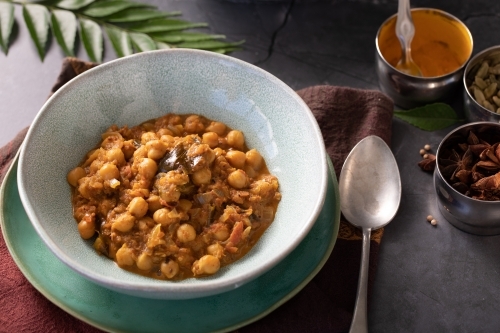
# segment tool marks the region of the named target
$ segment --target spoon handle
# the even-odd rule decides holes
[[[398,5],[398,12],[396,24],[396,33],[406,53],[410,52],[411,48],[410,44],[413,38],[415,31],[411,14],[410,4],[410,0],[399,0]],[[407,57],[407,54],[403,55]]]
[[[368,333],[367,304],[367,294],[368,272],[369,262],[370,244],[371,228],[363,228],[362,254],[360,268],[360,274],[358,282],[358,286],[356,299],[356,303],[349,333]]]

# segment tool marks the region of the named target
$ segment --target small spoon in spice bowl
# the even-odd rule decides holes
[[[344,162],[339,179],[339,187],[341,211],[346,219],[355,226],[362,229],[362,253],[355,309],[349,333],[367,333],[367,293],[368,269],[371,231],[378,229],[388,224],[394,217],[399,207],[401,196],[401,183],[399,171],[395,158],[387,144],[379,136],[368,136],[359,142],[351,151]]]
[[[397,63],[396,68],[400,71],[413,76],[422,76],[421,70],[413,60],[411,54],[411,43],[415,33],[415,29],[412,18],[411,13],[409,0],[399,0],[398,5],[398,11],[395,31],[396,29],[396,34],[401,44],[402,50],[402,55],[401,60]]]

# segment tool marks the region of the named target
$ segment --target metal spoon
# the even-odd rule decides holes
[[[363,238],[362,247],[362,253],[355,309],[349,333],[360,332],[368,332],[367,325],[367,292],[368,270],[371,231],[383,227],[393,219],[399,207],[401,196],[401,182],[398,168],[393,154],[385,142],[379,136],[368,136],[359,142],[348,155],[343,165],[340,176],[339,187],[341,210],[345,218],[353,225],[362,229]]]
[[[396,66],[397,69],[407,74],[415,76],[422,76],[421,70],[416,63],[412,60],[411,53],[411,43],[414,36],[415,30],[411,14],[410,5],[409,0],[399,0],[398,5],[398,11],[395,32],[401,44],[402,50],[402,55],[401,59]]]

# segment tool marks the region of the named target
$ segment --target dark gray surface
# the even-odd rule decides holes
[[[441,139],[450,129],[433,132],[424,132],[398,120],[394,120],[392,145],[402,177],[403,192],[401,206],[395,219],[386,227],[380,252],[380,259],[369,314],[370,332],[500,332],[500,236],[481,237],[467,234],[448,224],[440,214],[436,205],[431,174],[422,172],[416,164],[420,160],[419,149],[429,143],[435,151]],[[397,1],[372,0],[314,1],[250,1],[176,0],[160,1],[146,0],[166,10],[181,10],[185,20],[209,23],[211,32],[224,34],[232,41],[246,39],[245,49],[231,55],[257,65],[273,74],[295,89],[318,84],[327,84],[372,89],[378,89],[374,66],[375,36],[379,26],[385,19],[396,12]],[[58,73],[63,55],[53,40],[44,63],[40,63],[17,6],[17,33],[8,56],[0,53],[0,145],[7,143],[18,131],[31,122],[42,105]],[[445,10],[463,20],[470,29],[474,39],[474,53],[493,45],[500,44],[500,2],[494,0],[480,1],[421,0],[412,2],[412,7],[430,7]],[[462,95],[458,93],[452,105],[462,112]],[[430,213],[440,221],[436,228],[432,226],[425,219]],[[106,61],[116,57],[107,44]],[[88,59],[81,49],[78,57]]]

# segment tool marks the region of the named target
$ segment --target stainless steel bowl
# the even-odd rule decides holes
[[[441,15],[460,24],[467,33],[470,40],[470,48],[471,52],[461,67],[450,73],[442,76],[430,77],[416,77],[401,72],[391,65],[383,56],[379,46],[379,39],[382,28],[392,21],[396,19],[397,14],[390,17],[382,24],[377,33],[376,40],[376,70],[381,90],[393,99],[395,104],[403,108],[411,108],[439,101],[447,101],[456,92],[460,93],[459,89],[465,66],[472,53],[472,47],[473,41],[469,30],[459,19],[452,15],[441,10],[429,8],[416,8],[411,11],[432,11]]]
[[[500,114],[492,112],[478,103],[468,89],[468,80],[473,80],[471,72],[476,66],[481,64],[484,59],[496,54],[500,54],[500,45],[498,46],[494,46],[486,49],[477,54],[470,60],[465,69],[463,77],[463,88],[464,110],[465,117],[470,122],[485,121],[500,122]]]
[[[485,201],[471,198],[455,190],[445,179],[439,166],[440,159],[445,156],[445,152],[458,141],[465,142],[469,132],[472,128],[477,133],[483,133],[495,136],[500,140],[500,124],[489,122],[474,122],[459,127],[451,132],[443,139],[438,148],[436,154],[436,167],[434,173],[434,185],[437,197],[437,203],[442,214],[446,219],[450,223],[459,229],[472,234],[481,235],[495,235],[500,234],[500,201]]]

